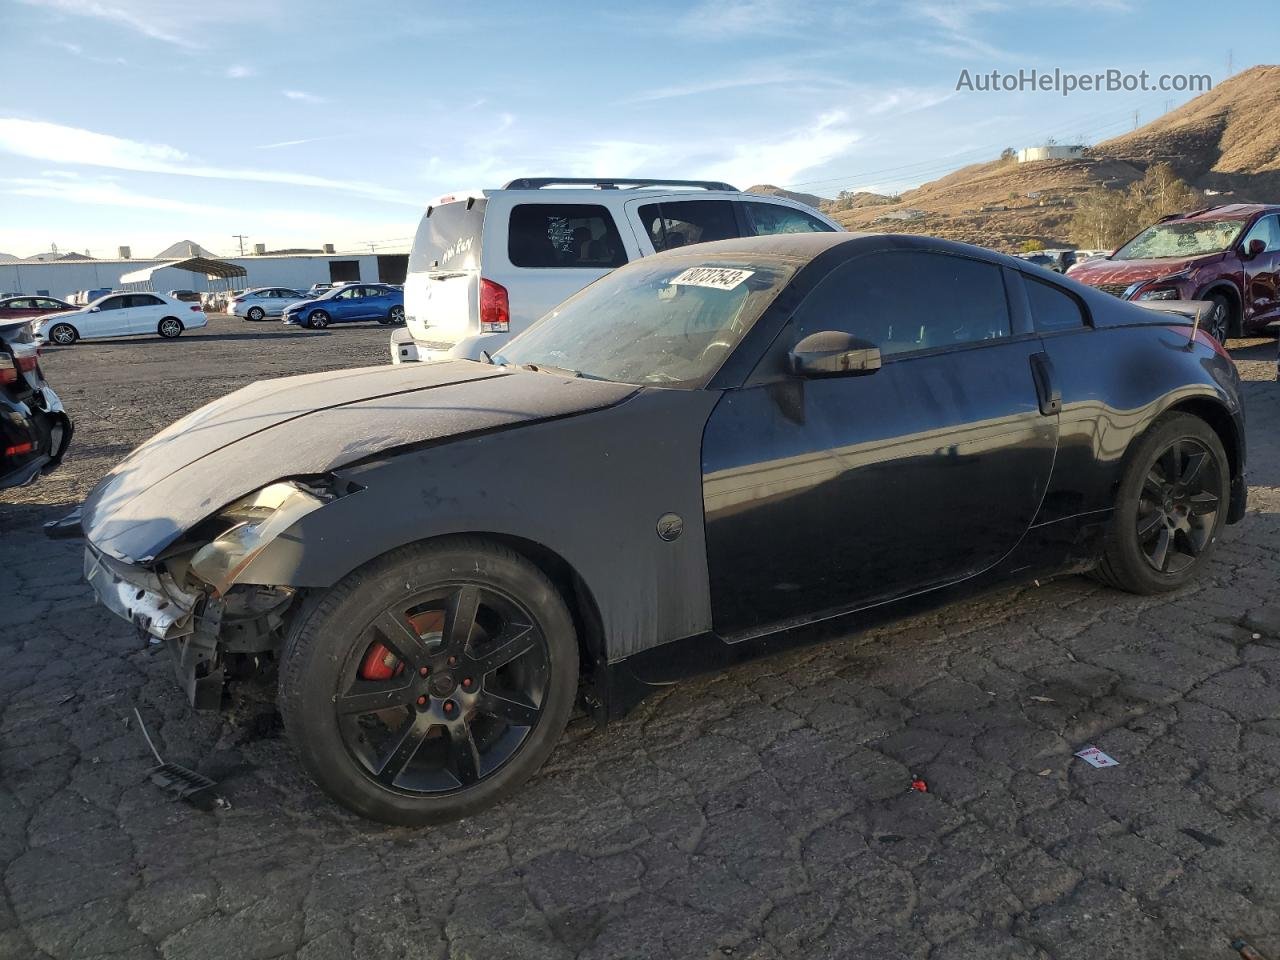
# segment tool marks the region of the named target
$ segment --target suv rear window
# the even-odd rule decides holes
[[[421,221],[415,236],[408,263],[408,271],[412,273],[442,269],[451,270],[478,268],[486,199],[450,202],[429,208]]]
[[[740,233],[731,202],[727,200],[694,200],[650,204],[639,207],[638,215],[653,244],[655,251],[673,249],[691,244],[739,237]]]
[[[799,210],[778,204],[749,201],[742,203],[749,221],[756,235],[769,235],[791,233],[824,232],[832,232],[833,228],[816,217]]]
[[[508,239],[508,254],[512,266],[531,268],[576,268],[609,269],[623,265],[627,260],[618,231],[611,215],[604,206],[589,204],[553,204],[531,203],[515,205],[510,216]]]

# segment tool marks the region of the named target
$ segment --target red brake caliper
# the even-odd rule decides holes
[[[359,677],[364,680],[380,681],[389,679],[403,672],[404,665],[388,647],[380,642],[373,642],[363,658],[359,671]],[[431,610],[409,617],[409,623],[420,636],[443,630],[444,616],[443,611]]]

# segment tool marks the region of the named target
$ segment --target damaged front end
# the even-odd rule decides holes
[[[109,556],[88,542],[85,549],[85,577],[104,606],[158,642],[164,642],[173,654],[177,677],[194,709],[219,709],[227,680],[249,677],[276,660],[289,612],[298,600],[299,591],[288,585],[262,585],[236,582],[249,565],[295,522],[341,494],[327,477],[275,482],[232,503],[179,539],[154,560],[135,564]]]

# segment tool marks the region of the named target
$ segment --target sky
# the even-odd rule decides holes
[[[197,4],[160,0],[0,0],[0,251],[26,257],[52,248],[110,258],[124,244],[139,258],[188,238],[223,256],[262,242],[271,250],[334,243],[340,251],[404,251],[428,202],[447,191],[498,187],[514,176],[658,176],[719,179],[742,187],[765,182],[831,197],[841,190],[901,191],[968,163],[993,159],[1002,149],[1046,142],[1099,142],[1155,118],[1193,94],[1152,91],[1047,92],[956,89],[962,75],[1040,71],[1208,74],[1215,84],[1250,65],[1277,61],[1274,31],[1241,29],[1242,20],[1204,2],[1129,0],[695,0],[636,3],[508,2],[233,0]]]

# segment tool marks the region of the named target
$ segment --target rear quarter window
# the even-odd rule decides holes
[[[1052,331],[1078,329],[1087,326],[1086,316],[1079,302],[1070,294],[1054,286],[1023,274],[1024,281],[1035,327],[1041,331]]]
[[[606,207],[592,204],[563,204],[530,203],[516,205],[511,211],[508,236],[508,255],[512,266],[530,268],[572,268],[611,269],[625,264],[627,260],[615,222]]]

